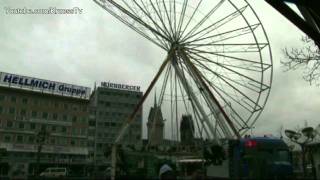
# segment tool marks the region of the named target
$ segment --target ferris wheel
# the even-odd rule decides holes
[[[272,80],[272,58],[270,45],[265,31],[256,13],[246,0],[93,0],[113,16],[167,53],[158,71],[137,107],[129,118],[128,122],[119,133],[116,143],[120,141],[123,134],[154,87],[158,84],[161,90],[157,105],[161,106],[172,129],[179,127],[178,123],[180,118],[184,114],[191,115],[196,135],[217,141],[224,138],[239,138],[252,127],[264,108],[270,92]]]

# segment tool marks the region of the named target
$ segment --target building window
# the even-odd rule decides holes
[[[19,123],[19,127],[20,129],[24,129],[24,123]]]
[[[93,121],[89,121],[89,126],[95,126],[95,123],[97,122]]]
[[[22,116],[26,116],[26,110],[24,109],[23,108],[20,112],[21,117]]]
[[[77,128],[73,128],[72,130],[72,134],[75,135],[79,134],[77,132]]]
[[[51,139],[50,142],[50,144],[54,145],[56,141],[54,140],[56,139]]]
[[[75,116],[72,117],[72,122],[75,122],[73,123],[77,122],[77,117]]]
[[[88,130],[88,136],[95,136],[95,131],[93,130]]]
[[[82,119],[82,123],[86,123],[87,121],[86,117],[84,117],[80,118]]]
[[[37,111],[32,111],[32,114],[31,114],[33,118],[36,118],[37,116]]]
[[[52,126],[52,132],[56,132],[56,126]]]
[[[49,118],[48,117],[48,113],[47,112],[43,112],[42,114],[42,118],[45,119]]]
[[[83,106],[82,109],[83,112],[87,112],[88,111],[87,106]]]
[[[66,127],[62,127],[62,132],[65,133],[67,131]]]
[[[4,101],[5,100],[5,96],[4,95],[0,95],[0,101]]]
[[[23,98],[22,101],[23,104],[27,104],[28,103],[28,99],[27,98]]]
[[[30,125],[30,129],[33,130],[36,128],[36,124],[35,123],[31,123]]]
[[[39,103],[40,102],[36,99],[34,99],[33,103],[34,105],[38,105]]]
[[[81,142],[80,140],[80,144],[82,147],[86,147],[87,146],[87,142],[83,140]]]
[[[35,140],[34,136],[29,136],[28,141],[30,143],[34,143],[34,138]]]
[[[4,138],[5,143],[6,142],[10,142],[11,140],[11,135],[5,135]]]
[[[46,129],[46,125],[42,125],[41,128],[42,131],[45,131]]]
[[[86,135],[87,134],[87,130],[84,128],[80,128],[80,134],[82,135]]]
[[[57,120],[58,118],[58,116],[55,112],[52,117],[53,117],[53,120]]]
[[[72,147],[73,146],[75,145],[75,141],[73,140],[72,139],[70,143]]]
[[[3,108],[4,107],[0,106],[0,114],[4,113],[3,112]]]
[[[12,128],[13,126],[13,122],[9,121],[7,121],[7,126],[8,128]]]
[[[73,110],[76,111],[78,110],[78,106],[77,105],[73,105]]]
[[[11,102],[16,103],[16,97],[14,96],[11,97]]]
[[[9,110],[10,115],[11,114],[15,114],[15,108],[14,107],[10,107]]]
[[[22,135],[18,135],[17,137],[17,141],[18,143],[22,143],[23,141],[23,136]]]
[[[64,109],[68,109],[68,104],[64,104]]]
[[[66,145],[67,143],[67,139],[65,138],[60,138],[60,144],[62,145]]]
[[[68,120],[68,116],[67,115],[63,115],[63,121],[67,121]]]

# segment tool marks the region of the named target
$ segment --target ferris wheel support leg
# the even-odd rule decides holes
[[[167,57],[162,64],[159,69],[157,73],[147,89],[145,93],[136,106],[134,110],[120,130],[118,135],[115,140],[112,147],[112,154],[111,161],[112,166],[111,175],[111,179],[114,180],[116,173],[116,160],[117,162],[116,156],[117,146],[120,142],[123,136],[129,127],[132,122],[135,118],[139,110],[142,106],[145,100],[148,96],[166,66],[171,58],[172,58],[173,51],[170,51],[167,56]]]
[[[224,121],[221,121],[221,120],[225,120],[228,124],[231,129],[236,137],[239,138],[241,137],[239,133],[236,129],[234,125],[226,113],[221,106],[218,101],[212,93],[207,85],[201,77],[200,73],[196,67],[192,64],[190,60],[183,49],[178,52],[180,52],[182,57],[188,66],[191,67],[192,73],[194,74],[201,84],[201,87],[203,87],[205,91],[206,96],[210,97],[208,99],[213,101],[214,102],[209,104],[214,105],[215,105],[214,109],[216,109],[215,112],[217,112],[217,111],[223,115],[221,117],[218,113],[217,116],[217,120],[220,120],[220,122],[222,124],[222,128],[225,127],[226,127]]]
[[[173,55],[173,59],[172,64],[179,79],[180,79],[183,86],[183,87],[190,97],[194,103],[195,106],[199,112],[202,116],[203,120],[207,125],[214,140],[217,144],[220,144],[218,140],[218,137],[215,136],[214,129],[207,116],[198,99],[194,93],[193,89],[192,88],[188,83],[184,76],[183,75],[182,71],[178,66],[177,61],[177,57]],[[206,126],[203,127],[206,129]]]

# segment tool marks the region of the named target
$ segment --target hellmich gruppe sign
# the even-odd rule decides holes
[[[69,84],[53,81],[24,76],[13,74],[2,72],[0,72],[0,85],[3,86],[15,88],[25,89],[40,92],[59,95],[68,96],[86,99],[89,99],[90,94],[91,90],[89,87],[86,87]]]

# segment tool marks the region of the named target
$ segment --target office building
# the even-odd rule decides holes
[[[29,175],[35,175],[37,170],[37,157],[39,157],[40,173],[47,167],[58,166],[68,166],[74,171],[80,174],[85,173],[85,166],[88,162],[87,133],[89,112],[88,108],[89,102],[90,88],[58,82],[0,72],[0,147],[1,151],[0,164],[0,173],[4,176],[25,178]],[[43,142],[40,141],[40,132],[45,132],[43,138]],[[40,144],[42,144],[40,153],[38,152]]]
[[[90,111],[89,122],[88,139],[89,157],[94,167],[102,170],[110,165],[110,156],[109,158],[105,156],[105,152],[111,152],[111,147],[122,125],[133,111],[143,94],[138,86],[132,86],[121,84],[110,83],[102,82],[100,86],[95,88],[90,99]],[[142,141],[142,108],[139,110],[135,119],[121,141],[122,145],[132,145]]]

